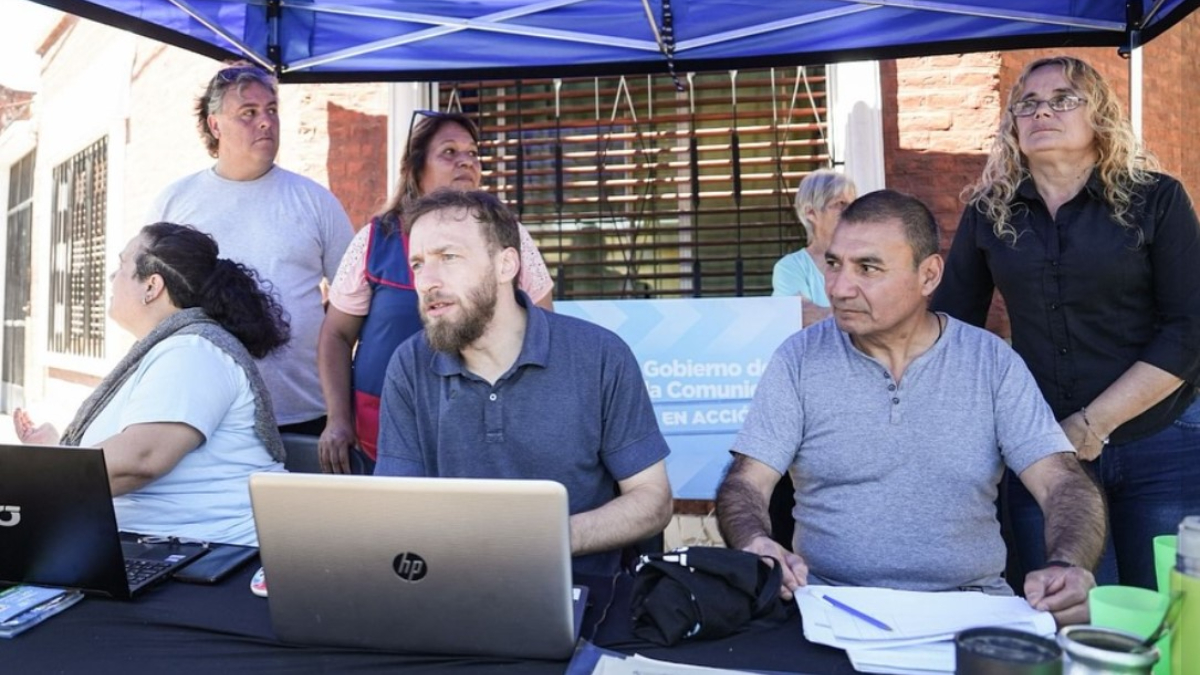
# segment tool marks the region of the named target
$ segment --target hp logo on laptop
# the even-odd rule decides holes
[[[21,521],[20,507],[13,505],[0,505],[0,527],[14,527]]]
[[[422,580],[427,575],[427,565],[424,559],[415,553],[405,552],[397,556],[393,562],[393,568],[395,572],[402,580],[412,583]]]

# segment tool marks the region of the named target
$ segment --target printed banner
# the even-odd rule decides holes
[[[747,298],[587,301],[555,302],[555,311],[587,320],[617,332],[631,348],[637,358],[661,429],[673,451],[666,464],[676,498],[712,500],[730,457],[728,452],[744,419],[760,376],[777,346],[800,328],[800,298],[753,297]]]

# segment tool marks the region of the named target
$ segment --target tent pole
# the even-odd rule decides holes
[[[1143,3],[1139,0],[1126,0],[1126,44],[1118,49],[1118,54],[1129,61],[1128,67],[1130,114],[1130,122],[1137,140],[1142,141],[1143,99],[1143,68],[1142,43],[1140,34],[1144,24],[1144,12]]]
[[[1134,133],[1139,141],[1143,141],[1143,48],[1139,46],[1132,49],[1128,60],[1129,78],[1130,122]]]
[[[267,13],[268,37],[267,58],[271,61],[276,77],[281,73],[283,62],[279,28],[281,17],[281,0],[267,0]]]
[[[740,159],[740,147],[737,94],[737,70],[729,70],[731,89],[733,127],[731,137],[732,190],[736,215],[737,244],[735,266],[735,297],[742,297],[744,293],[744,266],[742,244],[743,233],[742,228],[742,181]]]
[[[564,190],[565,179],[564,174],[564,153],[562,141],[561,112],[561,100],[562,78],[554,78],[553,83],[554,93],[555,127],[554,158],[555,186],[554,195],[557,225],[557,238],[559,262],[558,269],[558,275],[559,279],[556,288],[559,300],[565,299],[563,253],[564,242],[563,233]]]
[[[691,214],[690,215],[692,255],[692,297],[700,297],[702,280],[700,273],[700,265],[701,249],[699,245],[700,235],[699,231],[700,203],[701,194],[700,189],[697,129],[696,124],[695,94],[694,85],[694,72],[689,71],[686,76],[687,81],[689,120],[688,154]]]

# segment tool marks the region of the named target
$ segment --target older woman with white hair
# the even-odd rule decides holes
[[[841,213],[856,197],[856,188],[851,179],[833,170],[823,169],[811,173],[800,182],[795,199],[795,212],[805,231],[806,247],[784,256],[775,265],[772,279],[774,296],[802,296],[805,326],[828,316],[830,304],[824,290],[824,256]]]

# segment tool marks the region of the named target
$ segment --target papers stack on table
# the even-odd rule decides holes
[[[81,592],[66,589],[25,585],[19,585],[0,591],[0,638],[11,638],[64,610],[81,600],[83,596]]]
[[[993,596],[977,592],[922,592],[863,587],[809,586],[796,591],[796,600],[800,610],[805,637],[812,642],[846,650],[855,669],[861,672],[930,674],[955,671],[954,635],[965,629],[986,626],[1003,626],[1053,638],[1056,628],[1051,614],[1033,609],[1023,598],[1011,596]]]

